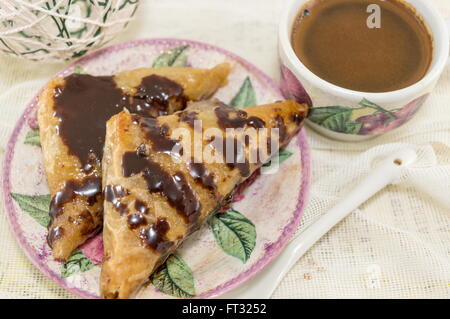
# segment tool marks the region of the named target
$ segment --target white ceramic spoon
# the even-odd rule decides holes
[[[335,206],[316,221],[300,234],[293,239],[285,248],[281,254],[262,271],[248,282],[242,286],[220,297],[222,298],[237,299],[264,299],[270,297],[282,279],[303,254],[316,242],[334,226],[379,191],[399,177],[402,167],[409,165],[415,161],[417,157],[416,151],[409,149],[402,149],[389,156],[384,160],[358,185]]]

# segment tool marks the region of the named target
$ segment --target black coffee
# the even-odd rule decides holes
[[[399,0],[311,0],[300,10],[293,26],[291,42],[296,54],[303,64],[319,77],[338,86],[354,90],[366,92],[386,92],[405,88],[421,80],[428,70],[432,59],[433,48],[432,39],[422,20],[409,5]],[[367,21],[372,12],[367,12],[367,7],[372,4],[379,5],[380,11],[379,28],[369,28]]]

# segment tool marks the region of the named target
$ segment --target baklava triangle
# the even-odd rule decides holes
[[[194,103],[185,110],[156,118],[147,118],[124,111],[112,117],[107,124],[105,150],[103,160],[103,181],[105,198],[103,235],[104,255],[101,276],[101,294],[106,298],[129,298],[188,236],[202,225],[208,217],[227,204],[235,189],[282,147],[286,145],[299,131],[309,108],[292,100],[259,106],[253,106],[240,110],[227,106],[216,100]],[[195,134],[200,134],[200,138],[195,139]]]

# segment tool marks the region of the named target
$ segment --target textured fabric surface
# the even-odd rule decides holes
[[[415,165],[404,170],[400,179],[376,195],[328,233],[295,265],[274,293],[275,298],[449,298],[450,292],[450,70],[447,66],[436,89],[416,117],[405,126],[385,136],[361,143],[345,143],[329,140],[308,129],[308,136],[312,148],[313,166],[313,180],[310,199],[299,232],[327,210],[355,185],[386,155],[404,146],[417,148],[419,159]],[[115,42],[147,37],[177,37],[203,41],[220,46],[246,58],[274,78],[278,80],[277,39],[278,20],[285,0],[231,0],[225,1],[213,0],[166,1],[143,0],[137,18]],[[0,149],[2,156],[11,131],[27,103],[53,74],[65,64],[34,63],[0,55]],[[7,225],[3,210],[0,214],[0,297],[69,298],[75,297],[57,286],[43,275],[31,264],[16,243]],[[444,16],[450,17],[450,2],[446,0],[428,0],[434,2]]]

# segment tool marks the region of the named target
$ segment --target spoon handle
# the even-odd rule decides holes
[[[400,175],[401,168],[414,162],[417,156],[414,150],[408,149],[403,149],[389,156],[384,160],[358,185],[335,206],[326,213],[295,238],[288,244],[280,255],[259,274],[244,285],[223,296],[223,298],[254,299],[264,299],[270,297],[282,279],[290,269],[309,248],[333,227],[353,211],[379,191],[389,184]]]

